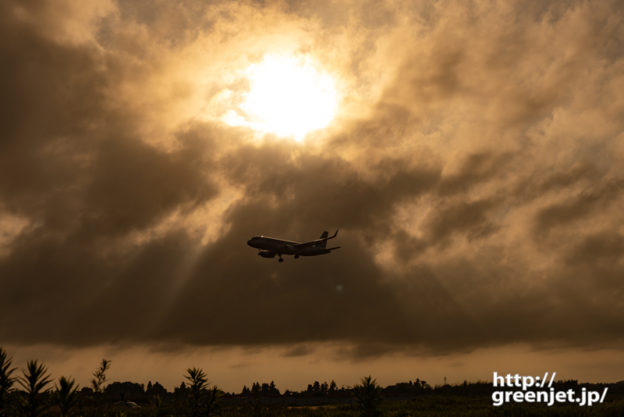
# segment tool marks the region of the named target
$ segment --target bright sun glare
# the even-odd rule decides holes
[[[264,133],[273,133],[279,136],[292,137],[298,141],[302,140],[308,132],[327,127],[336,113],[337,105],[337,94],[333,79],[327,74],[314,65],[310,58],[300,58],[268,55],[261,63],[251,65],[246,72],[251,87],[239,107],[240,112],[237,118],[225,118],[227,124],[245,125]]]

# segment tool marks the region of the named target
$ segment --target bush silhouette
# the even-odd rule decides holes
[[[93,373],[93,377],[94,377],[91,381],[92,386],[95,393],[103,393],[103,386],[106,380],[106,372],[110,367],[111,361],[106,359],[102,359],[101,363],[98,369]]]

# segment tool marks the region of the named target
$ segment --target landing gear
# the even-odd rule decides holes
[[[280,262],[280,263],[284,261],[280,253],[279,256],[278,262]]]
[[[298,259],[299,257],[299,255],[294,255],[294,259]]]

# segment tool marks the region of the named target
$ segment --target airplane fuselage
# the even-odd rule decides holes
[[[249,246],[276,254],[289,255],[309,256],[313,256],[330,253],[330,250],[320,245],[310,246],[299,249],[295,246],[301,243],[262,236],[255,236],[247,242]]]
[[[282,260],[281,255],[294,255],[295,259],[301,256],[316,256],[331,253],[331,251],[340,247],[326,248],[327,240],[336,237],[337,231],[331,238],[325,231],[319,239],[308,242],[299,242],[280,239],[264,236],[255,236],[246,242],[250,246],[261,250],[257,255],[267,258],[274,258],[277,254],[281,263]]]

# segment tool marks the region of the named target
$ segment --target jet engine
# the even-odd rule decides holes
[[[261,251],[257,254],[260,256],[266,258],[274,258],[276,254],[276,253],[268,251]]]

